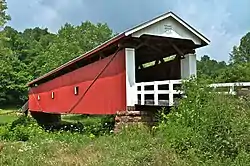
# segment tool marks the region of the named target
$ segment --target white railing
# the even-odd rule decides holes
[[[235,89],[235,87],[240,87],[244,88],[248,87],[246,88],[250,87],[250,82],[236,82],[234,83],[218,83],[212,84],[209,86],[216,88],[221,88],[219,87],[225,88],[229,88],[229,90],[222,93],[236,95],[237,93]]]
[[[181,85],[181,80],[166,80],[164,81],[160,81],[146,82],[136,83],[137,95],[137,96],[140,95],[140,101],[139,103],[139,98],[137,98],[137,104],[143,105],[147,105],[147,103],[145,103],[145,95],[150,94],[154,94],[153,105],[159,105],[159,98],[158,100],[159,95],[164,94],[169,96],[167,101],[166,106],[173,106],[174,104],[174,96],[175,94],[179,94],[183,93],[179,90],[177,89],[173,89],[176,87],[173,85]],[[159,85],[164,85],[168,86],[167,90],[159,90]],[[145,90],[146,85],[147,86],[153,86],[153,90]]]
[[[174,95],[182,94],[184,93],[180,90],[174,88],[176,87],[173,85],[181,85],[182,81],[183,80],[166,80],[162,81],[158,81],[146,82],[136,83],[136,92],[137,96],[140,95],[140,100],[138,96],[137,99],[136,104],[143,105],[158,105],[173,106],[175,103],[174,99]],[[230,88],[227,90],[222,92],[218,91],[218,93],[221,93],[235,95],[237,94],[235,87],[249,88],[250,86],[250,82],[237,82],[233,83],[219,83],[211,84],[210,86],[216,89],[217,88]],[[163,94],[168,95],[168,100],[164,100],[168,102],[166,102],[163,104],[161,104],[158,96]],[[146,98],[145,100],[145,95],[147,95],[150,94],[154,96],[152,100],[153,100],[153,104],[148,104]],[[159,86],[162,85],[166,85],[169,87],[168,88],[163,90],[159,90]],[[149,89],[151,90],[147,90],[144,88],[148,86],[154,87],[152,88]]]

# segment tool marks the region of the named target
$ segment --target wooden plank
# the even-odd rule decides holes
[[[145,103],[145,92],[144,89],[145,91],[144,83],[141,83],[141,105],[144,105]]]
[[[223,87],[238,86],[244,86],[242,87],[246,86],[250,86],[250,82],[237,82],[233,83],[218,83],[212,84],[209,86],[214,87]]]
[[[164,94],[169,95],[168,105],[170,106],[174,105],[174,95],[177,94],[183,94],[183,91],[174,89],[174,85],[179,85],[182,83],[181,80],[165,80],[163,81],[158,81],[146,82],[136,83],[137,88],[138,87],[141,87],[141,90],[137,90],[136,94],[139,95],[137,94],[141,95],[141,100],[139,101],[138,99],[138,103],[139,103],[142,105],[146,105],[150,104],[155,105],[163,105],[159,103],[160,101],[158,97],[160,97],[157,95]],[[169,85],[169,90],[158,90],[158,86],[161,85]],[[151,100],[145,99],[145,95],[149,95],[148,94],[154,95],[154,99],[149,99]],[[145,86],[154,86],[154,89],[152,90],[145,90]]]
[[[159,102],[157,106],[165,106],[169,106],[169,101],[167,100],[160,100],[157,102]],[[145,99],[145,104],[143,105],[152,106],[156,106],[154,103],[154,100],[152,99],[147,99],[146,101]],[[140,101],[140,99],[138,103],[142,102]],[[137,105],[141,105],[143,104],[139,104]]]
[[[155,81],[154,83],[154,105],[158,105],[158,93],[159,95],[158,90],[158,85]]]
[[[173,96],[174,95],[173,92],[173,84],[170,80],[169,89],[169,106],[173,106],[174,105],[174,101]]]

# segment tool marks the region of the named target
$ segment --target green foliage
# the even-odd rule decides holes
[[[76,131],[77,132],[89,135],[96,136],[107,134],[111,133],[111,132],[114,128],[114,123],[115,123],[113,115],[109,116],[110,115],[104,116],[100,116],[82,115],[67,115],[63,117],[64,122],[63,123],[61,126],[61,129],[66,130]]]
[[[47,28],[43,29],[37,27],[32,29],[26,29],[22,32],[19,32],[12,28],[7,26],[1,33],[0,43],[0,105],[4,105],[13,104],[11,105],[22,104],[27,98],[27,91],[28,89],[26,85],[29,81],[38,77],[68,61],[88,51],[112,37],[113,33],[106,24],[96,23],[95,25],[87,21],[78,26],[73,26],[69,24],[65,24],[58,32],[58,34],[49,33]]]
[[[12,51],[7,48],[2,48],[0,45],[0,105],[6,104],[10,101],[14,102],[13,103],[13,104],[24,101],[26,97],[25,95],[27,90],[26,88],[26,84],[29,79],[29,75],[27,71],[25,71],[25,67],[16,56],[14,56]]]
[[[86,52],[90,50],[104,42],[112,37],[113,33],[111,29],[105,24],[98,23],[95,25],[88,21],[87,21],[82,23],[82,24],[78,26],[74,26],[68,23],[59,29],[58,33],[55,39],[43,53],[35,59],[35,62],[39,62],[40,67],[36,71],[38,75],[42,75],[51,70]]]
[[[250,40],[250,32],[249,32],[244,36],[242,37],[240,41],[240,45],[238,47],[236,46],[233,47],[233,50],[231,55],[230,58],[231,63],[249,63],[250,61],[250,44],[249,46]]]
[[[96,136],[110,133],[110,131],[112,131],[114,127],[114,117],[112,116],[105,116],[101,117],[88,117],[88,119],[93,119],[91,120],[84,120],[86,121],[82,123],[83,127],[83,132],[93,136]]]
[[[0,127],[0,138],[1,140],[16,141],[26,141],[37,136],[37,134],[41,134],[43,131],[43,129],[37,125],[37,123],[31,119],[24,116],[21,116],[20,118],[9,124]]]
[[[3,30],[4,35],[10,40],[5,41],[5,47],[10,49],[11,50],[12,50],[14,56],[18,58],[18,59],[21,63],[20,66],[23,66],[21,70],[28,72],[29,76],[30,76],[29,81],[34,78],[39,76],[36,71],[39,66],[39,62],[36,61],[36,57],[43,53],[44,51],[48,49],[49,45],[54,41],[55,35],[48,32],[48,29],[41,29],[37,27],[33,29],[27,29],[23,31],[25,32],[19,32],[10,27],[5,27],[4,32]]]
[[[231,64],[229,65],[224,69],[223,69],[217,79],[218,80],[220,80],[220,82],[249,82],[250,78],[250,63],[239,63],[235,64]]]
[[[68,23],[61,27],[57,34],[50,33],[47,28],[43,29],[38,27],[31,29],[25,29],[22,33],[8,26],[4,27],[5,24],[11,17],[6,13],[7,5],[5,0],[0,0],[0,106],[13,105],[22,105],[27,99],[27,95],[28,87],[25,85],[30,81],[38,77],[68,61],[86,52],[114,36],[112,30],[105,24],[100,23],[94,24],[88,21],[84,22],[78,26],[74,26]]]
[[[152,165],[219,165],[247,165],[249,162],[249,112],[249,104],[242,101],[237,101],[237,104],[234,108],[231,103],[231,98],[226,98],[221,100],[226,103],[218,107],[218,99],[213,94],[209,95],[203,94],[206,89],[197,90],[197,81],[188,83],[189,89],[186,93],[190,99],[182,99],[180,107],[175,109],[168,115],[162,114],[162,122],[156,127],[156,131],[153,135],[150,128],[141,125],[137,126],[130,126],[125,128],[115,135],[106,133],[98,136],[88,132],[62,129],[51,131],[47,131],[37,125],[33,119],[21,116],[19,119],[5,126],[0,126],[0,148],[1,152],[0,161],[0,165],[81,165],[83,164],[88,165]],[[110,121],[110,117],[103,118],[88,116],[71,116],[62,119],[74,122],[78,122],[91,125],[97,123]],[[215,106],[210,106],[212,101],[215,102]],[[207,97],[212,97],[216,99],[205,99]],[[215,111],[212,109],[219,109],[223,111]],[[202,109],[205,113],[203,114],[199,109]],[[198,104],[196,109],[194,103]],[[236,111],[232,111],[233,107]],[[31,160],[29,156],[33,156]]]
[[[216,93],[201,80],[192,80],[185,83],[184,87],[187,98],[181,100],[178,108],[174,108],[169,115],[163,114],[163,119],[159,127],[161,134],[162,132],[170,144],[179,154],[183,154],[186,156],[192,153],[206,160],[213,159],[219,159],[223,161],[229,160],[233,160],[238,157],[239,154],[244,153],[250,154],[250,137],[248,132],[250,129],[250,109],[248,103],[233,96],[229,96]]]
[[[250,36],[250,32],[241,38],[239,46],[234,46],[233,49],[232,53],[230,55],[230,63],[221,73],[218,79],[222,81],[229,82],[234,82],[239,81],[237,82],[244,81],[249,82],[250,78]]]
[[[197,61],[198,78],[199,77],[205,78],[207,79],[211,79],[215,82],[245,82],[243,81],[249,82],[250,80],[250,32],[241,38],[240,45],[238,46],[234,46],[233,49],[232,53],[230,55],[230,60],[228,65],[224,61],[220,62],[219,62],[215,60],[211,60],[207,55],[203,56],[200,61]]]
[[[9,19],[10,21],[10,16],[6,13],[7,7],[6,1],[4,0],[0,0],[0,29]]]
[[[1,113],[0,116],[0,126],[5,125],[12,122],[17,119],[16,113],[9,113],[11,114],[5,113]],[[1,110],[0,112],[2,112]]]
[[[77,134],[61,133],[55,134],[51,133],[47,138],[39,138],[41,134],[35,139],[30,140],[26,142],[4,142],[4,147],[1,153],[0,161],[0,165],[53,165],[94,165],[98,166],[115,165],[123,166],[130,165],[188,165],[170,149],[164,146],[159,139],[153,137],[147,129],[142,127],[140,128],[127,128],[117,135],[108,135],[92,138]]]
[[[0,126],[0,140],[17,141],[27,141],[31,139],[44,138],[46,137],[56,139],[64,139],[64,136],[68,141],[72,140],[71,136],[73,135],[75,137],[77,134],[80,138],[80,135],[84,135],[88,136],[92,138],[103,135],[112,133],[109,131],[113,130],[114,124],[114,119],[112,116],[94,117],[86,117],[78,118],[78,121],[73,120],[69,122],[65,121],[58,125],[53,125],[50,127],[43,127],[39,126],[35,120],[31,118],[24,116],[17,117],[13,118],[13,114],[12,116],[13,122],[9,123],[5,123]],[[0,116],[6,117],[6,115],[0,115]]]
[[[212,79],[216,81],[220,75],[223,70],[227,67],[227,64],[223,61],[219,62],[215,60],[210,59],[210,57],[206,55],[204,55],[199,62],[198,60],[197,63],[197,73],[198,77],[203,77]]]

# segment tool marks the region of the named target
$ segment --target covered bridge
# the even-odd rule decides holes
[[[92,50],[76,58],[40,77],[32,81],[28,84],[30,88],[29,95],[29,110],[35,112],[40,112],[61,114],[61,113],[84,114],[116,114],[117,111],[126,110],[137,105],[166,106],[172,106],[179,93],[176,89],[181,82],[180,80],[196,74],[196,60],[195,49],[208,45],[210,41],[200,33],[172,12],[169,12],[137,26],[118,35]]]

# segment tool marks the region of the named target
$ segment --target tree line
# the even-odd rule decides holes
[[[42,29],[38,27],[25,29],[22,33],[4,24],[11,18],[6,13],[7,6],[5,1],[0,1],[0,25],[1,29],[0,34],[0,97],[0,105],[17,104],[22,104],[27,98],[27,91],[28,91],[26,83],[46,73],[51,70],[97,46],[102,43],[111,38],[114,34],[107,24],[100,23],[94,24],[89,21],[82,22],[80,25],[75,26],[67,23],[60,28],[57,33],[50,33],[47,28]]]
[[[240,43],[239,46],[233,46],[232,51],[229,55],[229,60],[227,63],[224,61],[217,61],[212,59],[207,55],[202,56],[200,60],[201,61],[197,61],[197,73],[199,77],[204,77],[205,79],[209,79],[213,81],[214,82],[237,82],[242,81],[250,82],[250,32],[247,33],[247,34],[240,39]]]
[[[20,105],[27,100],[27,95],[28,89],[26,83],[40,76],[70,60],[84,53],[109,39],[114,36],[114,32],[104,23],[100,23],[94,24],[89,21],[86,21],[77,26],[67,23],[60,28],[57,33],[52,33],[48,31],[48,28],[41,28],[37,27],[33,28],[28,28],[21,32],[20,32],[9,26],[4,25],[12,18],[6,13],[7,7],[5,0],[1,0],[0,3],[0,106],[9,105]],[[227,63],[223,61],[219,62],[210,58],[209,56],[205,55],[197,62],[198,70],[198,76],[211,79],[215,82],[250,81],[250,53],[250,32],[242,38],[239,46],[235,46],[230,56],[230,61]]]

